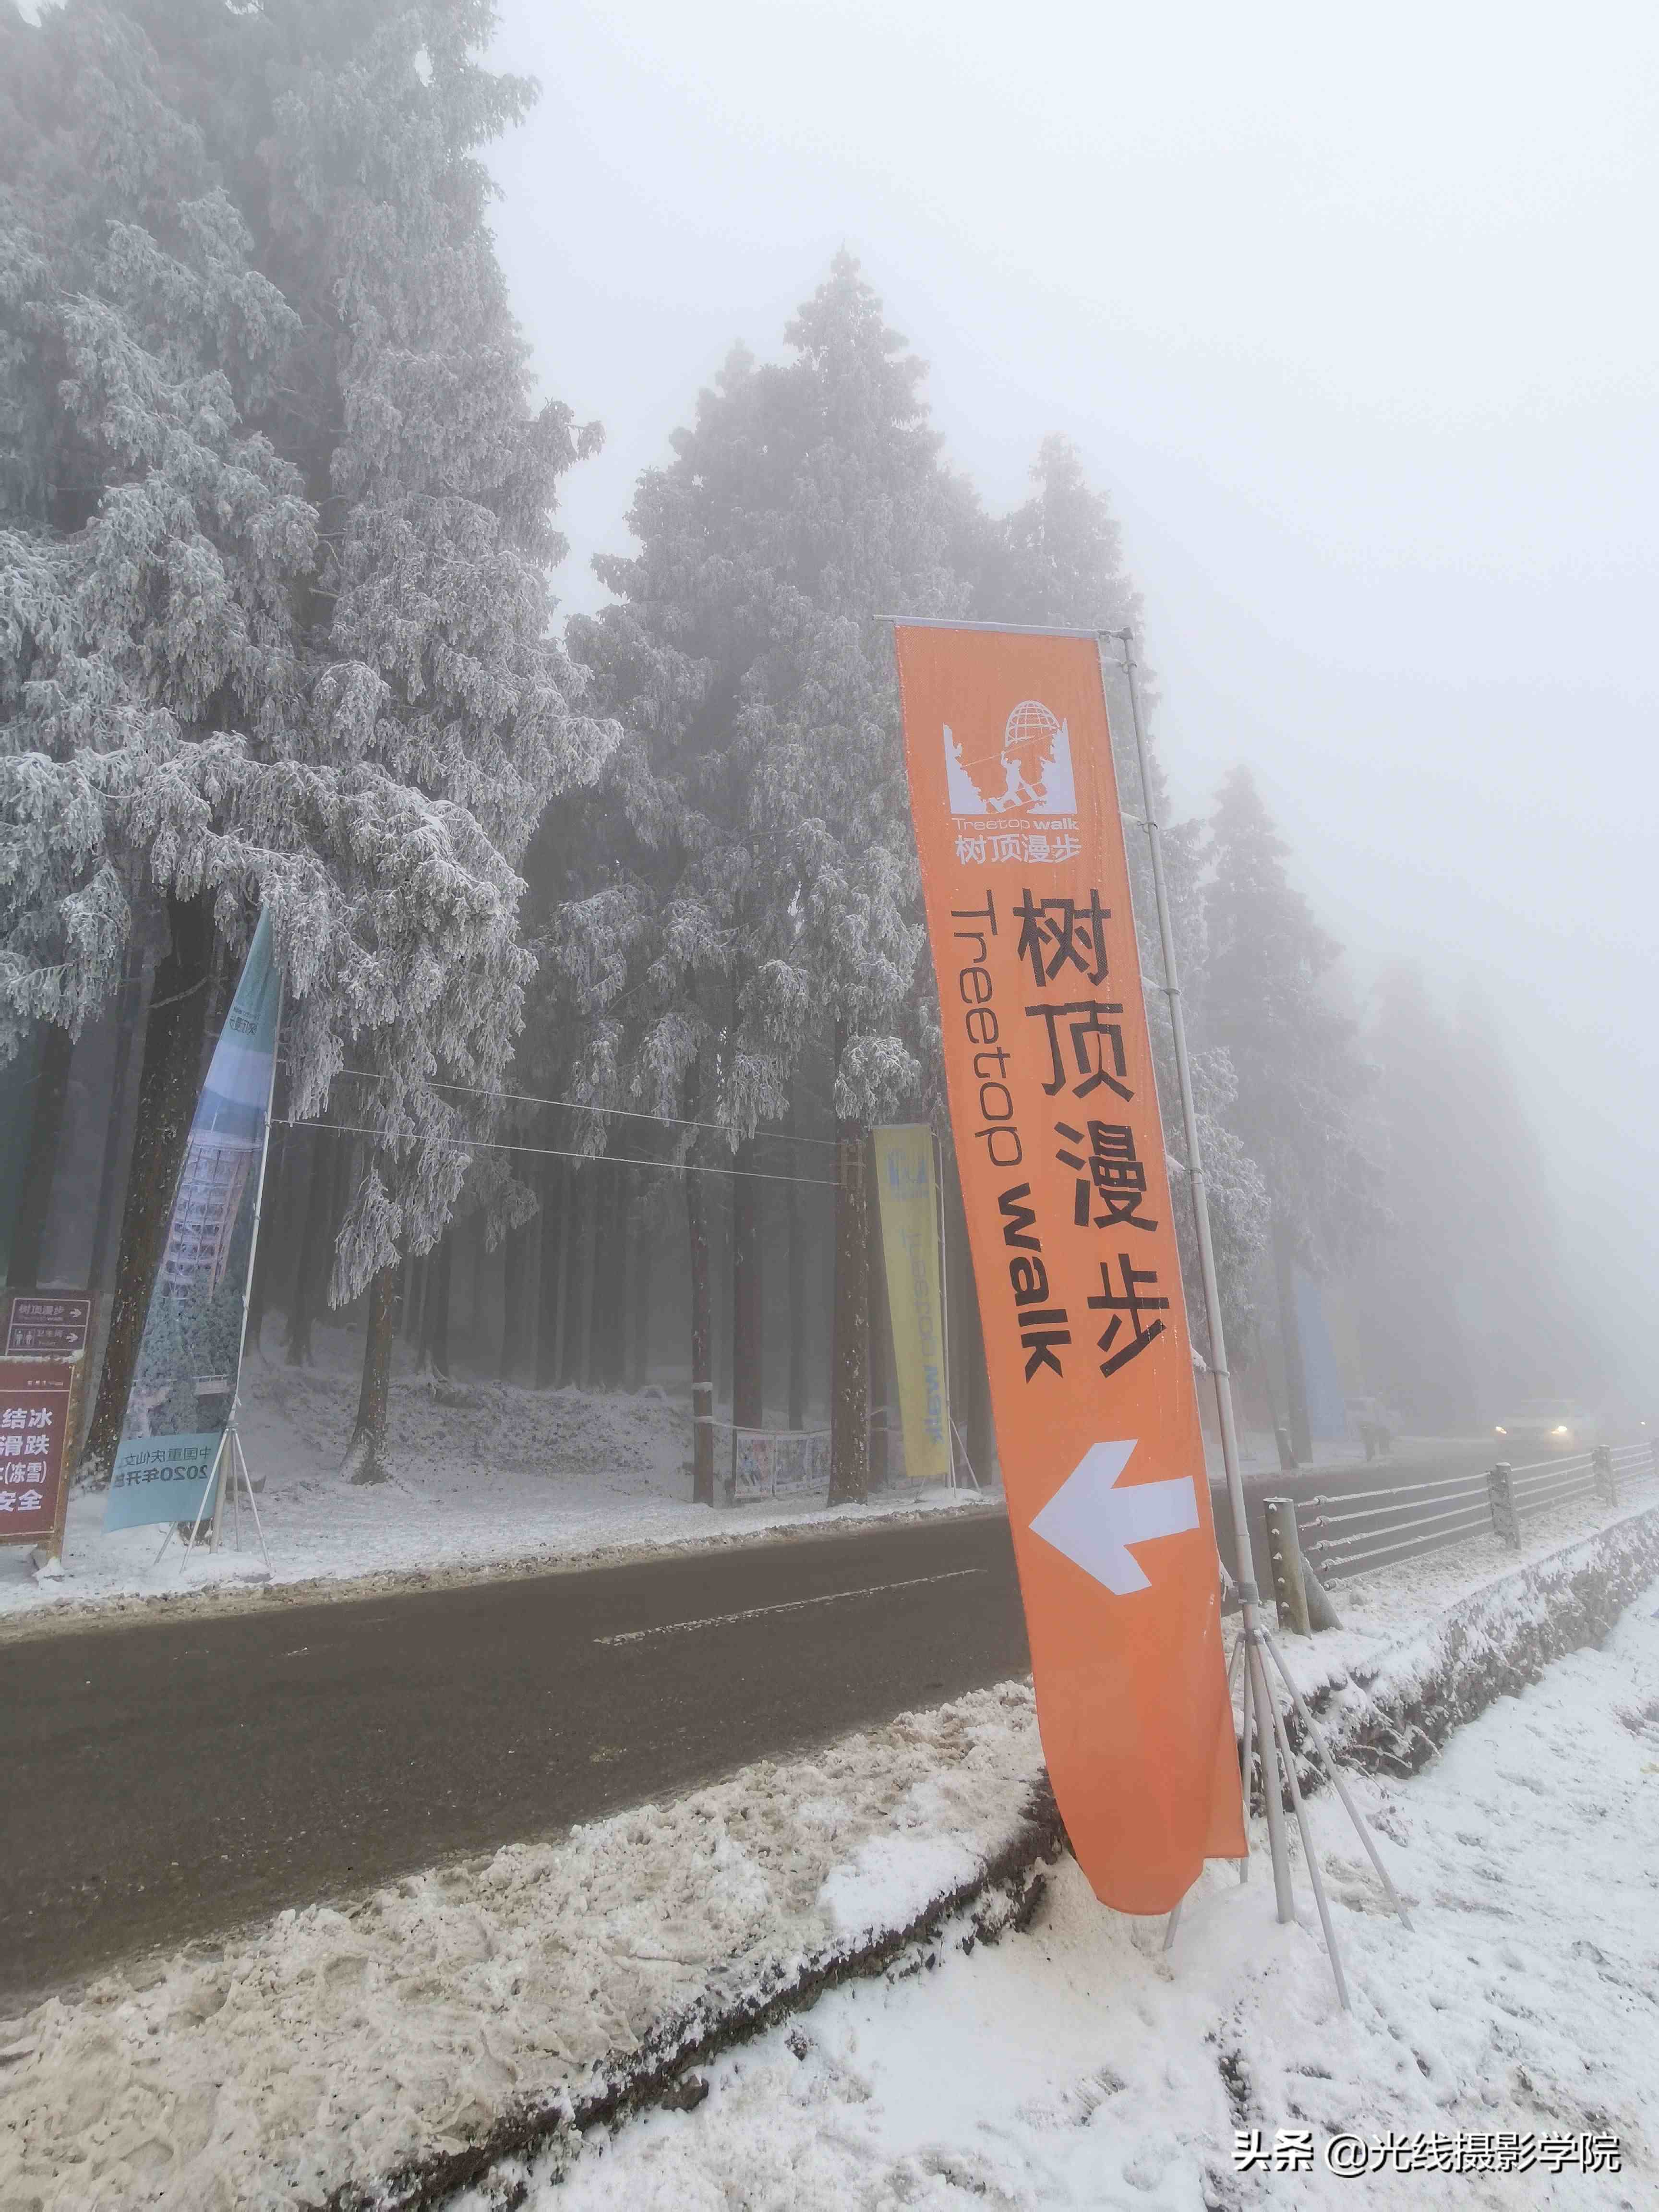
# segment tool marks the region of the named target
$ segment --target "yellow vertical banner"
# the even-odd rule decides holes
[[[949,1484],[952,1469],[946,1389],[945,1351],[939,1262],[938,1195],[933,1133],[927,1125],[877,1127],[872,1133],[880,1221],[907,1479]]]

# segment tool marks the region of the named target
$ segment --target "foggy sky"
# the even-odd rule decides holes
[[[1633,1384],[1659,1383],[1659,1163],[1650,1130],[1659,1085],[1654,515],[1659,509],[1653,228],[1659,201],[1659,15],[1648,7],[1401,4],[1371,25],[1325,6],[986,5],[986,0],[506,1],[496,60],[543,81],[534,116],[495,151],[501,253],[544,388],[607,426],[606,453],[567,479],[565,605],[598,605],[591,555],[624,549],[630,488],[738,337],[764,356],[841,245],[854,251],[918,353],[950,454],[996,507],[1018,501],[1039,438],[1066,430],[1120,513],[1163,695],[1158,729],[1180,804],[1201,807],[1233,759],[1249,760],[1294,846],[1298,878],[1349,951],[1357,988],[1389,959],[1421,959],[1450,1008],[1470,988],[1499,1016],[1550,1161],[1580,1281]]]

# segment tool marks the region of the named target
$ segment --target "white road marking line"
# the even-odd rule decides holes
[[[614,1646],[797,1611],[830,1603],[983,1575],[988,1570],[978,1568],[956,1571],[783,1602],[636,1631],[623,1632],[592,1639],[596,1646]]]

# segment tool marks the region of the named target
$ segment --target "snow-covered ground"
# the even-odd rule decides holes
[[[1659,2196],[1659,1587],[1650,1586],[1610,1635],[1473,1723],[1416,1778],[1355,1784],[1417,1923],[1409,1933],[1389,1918],[1338,1804],[1311,1805],[1356,2005],[1339,2014],[1304,1885],[1297,1927],[1277,1928],[1265,1864],[1241,1890],[1229,1869],[1210,1869],[1165,1960],[1161,1927],[1105,1912],[1062,1860],[1035,1927],[965,1953],[961,1924],[881,1981],[848,1986],[715,2063],[702,2107],[586,2132],[526,2177],[540,2212],[793,2212],[799,2208],[1339,2205],[1357,2202],[1648,2206]],[[125,1965],[0,2022],[0,2203],[46,2211],[291,2206],[477,2140],[514,2107],[573,2109],[643,2053],[684,2051],[703,2030],[963,1889],[1018,1835],[1042,1761],[1028,1686],[1009,1683],[688,1796],[276,1920],[234,1938]],[[1329,2174],[1232,2175],[1233,2125],[1358,2132],[1613,2130],[1625,2141],[1623,2176],[1373,2175],[1347,2197]],[[1365,1678],[1385,1691],[1438,1645],[1448,1614],[1417,1603],[1400,1568],[1378,1595],[1378,1627],[1349,1632],[1349,1679],[1331,1714],[1340,1730]],[[1538,1644],[1539,1569],[1435,1593],[1484,1610],[1479,1639]],[[1631,1540],[1628,1529],[1564,1556],[1557,1591]],[[1322,1638],[1286,1647],[1305,1684],[1339,1674]]]
[[[1163,1954],[1162,1928],[1103,1911],[1069,1857],[1060,1863],[1036,1926],[989,1950],[941,1942],[933,1972],[842,1987],[803,2017],[716,2061],[706,2103],[590,2134],[565,2178],[531,2174],[536,2212],[887,2212],[887,2208],[1164,2208],[1462,2204],[1650,2207],[1659,2196],[1659,1587],[1651,1586],[1602,1650],[1581,1651],[1461,1732],[1431,1771],[1398,1785],[1358,1787],[1416,1924],[1407,1931],[1386,1911],[1339,1804],[1322,1797],[1310,1810],[1354,2000],[1350,2016],[1339,2010],[1305,1883],[1295,1927],[1277,1927],[1265,1866],[1242,1888],[1231,1870],[1212,1867],[1188,1907],[1173,1954]],[[1358,2185],[1325,2168],[1322,2146],[1338,2135],[1380,2141],[1415,2137],[1604,2135],[1620,2139],[1623,2171],[1459,2174],[1374,2167]],[[1310,2131],[1316,2162],[1311,2172],[1235,2171],[1236,2130]]]
[[[1040,1760],[1030,1689],[1009,1684],[842,1741],[805,1759],[757,1765],[672,1805],[648,1805],[545,1843],[516,1846],[396,1883],[352,1905],[286,1911],[249,1937],[127,1966],[0,2023],[0,2205],[52,2212],[114,2212],[163,2204],[173,2212],[250,2212],[319,2201],[343,2180],[371,2181],[420,2152],[462,2144],[520,2096],[577,2096],[653,2036],[788,1982],[805,1961],[835,1954],[865,1927],[903,1927],[943,1890],[969,1881],[1016,1829]]]
[[[362,1350],[360,1333],[318,1327],[316,1366],[289,1369],[278,1353],[246,1360],[240,1424],[276,1583],[465,1572],[684,1543],[739,1539],[759,1529],[902,1511],[971,1509],[975,1494],[900,1485],[862,1506],[828,1510],[815,1498],[713,1510],[690,1503],[691,1425],[688,1407],[654,1390],[605,1395],[470,1382],[470,1404],[447,1403],[428,1378],[399,1373],[392,1386],[392,1482],[354,1488],[337,1474],[355,1417]],[[104,1534],[102,1494],[71,1498],[61,1581],[37,1581],[23,1549],[0,1550],[0,1616],[140,1602],[211,1583],[227,1592],[264,1578],[264,1562],[246,1516],[239,1548],[232,1548],[229,1512],[222,1551],[193,1559],[180,1578],[181,1551],[176,1540],[158,1558],[165,1529],[143,1528]]]

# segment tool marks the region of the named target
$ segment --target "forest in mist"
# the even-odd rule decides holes
[[[853,252],[801,270],[799,307],[757,353],[736,344],[710,383],[687,363],[679,428],[643,474],[580,613],[561,614],[559,497],[605,434],[544,398],[496,246],[486,149],[530,109],[533,88],[486,65],[493,16],[484,2],[71,0],[33,19],[0,2],[0,1229],[9,1286],[89,1288],[100,1297],[101,1369],[82,1471],[108,1473],[195,1096],[259,911],[270,915],[287,1012],[249,1339],[265,1359],[306,1363],[326,1320],[361,1330],[364,1378],[348,1473],[385,1473],[392,1361],[550,1389],[695,1390],[738,1426],[833,1429],[835,1496],[882,1480],[888,1353],[861,1152],[874,1125],[928,1121],[944,1142],[956,1419],[975,1467],[995,1455],[942,1089],[939,1022],[905,785],[890,623],[895,613],[1100,630],[1125,811],[1169,810],[1173,764],[1157,746],[1158,659],[1109,494],[1062,434],[1037,442],[1017,503],[986,499],[934,426],[927,370]],[[1480,998],[1421,958],[1355,978],[1246,757],[1167,841],[1230,1346],[1249,1418],[1307,1459],[1370,1400],[1390,1426],[1430,1436],[1473,1431],[1521,1398],[1620,1396],[1571,1293],[1563,1228],[1503,1027]],[[1114,635],[1128,629],[1150,673],[1155,789],[1140,792]],[[1158,969],[1140,840],[1131,830],[1143,967]],[[1183,1166],[1168,1039],[1156,1036],[1169,1155]],[[712,1497],[711,1432],[700,1428],[696,1494]]]

